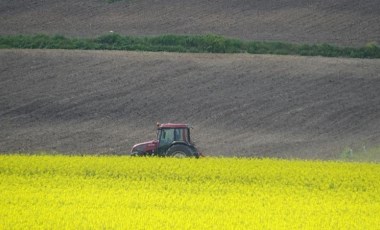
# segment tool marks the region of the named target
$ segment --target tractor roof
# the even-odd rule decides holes
[[[190,127],[186,124],[182,124],[170,123],[166,123],[162,124],[159,124],[158,126],[159,130],[161,128],[188,128]]]

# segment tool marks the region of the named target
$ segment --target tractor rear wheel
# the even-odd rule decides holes
[[[183,145],[174,145],[168,149],[166,155],[169,156],[178,158],[193,157],[194,157],[193,151],[187,146]]]

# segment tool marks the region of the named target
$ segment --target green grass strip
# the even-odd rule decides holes
[[[236,39],[227,38],[217,35],[172,35],[150,36],[141,37],[137,36],[122,36],[115,33],[104,35],[95,38],[70,38],[59,35],[52,36],[46,35],[0,35],[0,49],[12,48],[33,49],[70,49],[93,50],[119,50],[142,51],[151,51],[156,52],[160,51],[173,52],[204,53],[239,53],[262,54],[290,55],[313,56],[336,57],[363,58],[380,58],[380,47],[375,44],[371,43],[363,47],[356,48],[352,47],[342,47],[325,44],[317,44],[313,45],[303,44],[295,44],[280,42],[250,41],[244,41]]]

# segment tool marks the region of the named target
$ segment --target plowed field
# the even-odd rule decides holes
[[[0,50],[0,152],[15,152],[55,151],[67,153],[124,153],[129,151],[132,144],[154,138],[156,122],[182,122],[194,124],[193,137],[202,151],[209,155],[226,155],[294,157],[328,159],[337,157],[345,148],[364,149],[380,144],[380,61],[335,58],[249,55],[244,54],[232,55],[117,52],[111,51],[15,50]],[[328,43],[345,46],[362,46],[369,42],[380,43],[380,4],[377,0],[303,1],[296,0],[282,1],[267,1],[221,0],[209,1],[191,0],[187,1],[171,0],[129,0],[109,3],[105,0],[73,1],[38,1],[2,0],[0,4],[0,34],[59,34],[70,36],[92,37],[113,31],[122,35],[197,34],[213,33],[236,38],[304,43]]]
[[[98,51],[30,50],[0,50],[0,152],[26,152],[43,151],[103,153],[124,153],[129,151],[132,144],[155,138],[155,122],[184,122],[193,124],[193,137],[203,152],[209,155],[228,155],[294,157],[330,159],[347,147],[356,148],[368,147],[380,143],[380,60],[371,60],[237,54],[233,55]]]
[[[325,0],[310,1],[296,0],[279,1],[271,0],[264,1],[230,0],[214,0],[210,1],[198,0],[126,0],[110,4],[105,0],[88,0],[84,1],[72,0],[63,1],[59,0],[40,1],[36,0],[25,1],[15,0],[1,0],[0,5],[0,34],[33,34],[37,33],[58,34],[73,36],[95,36],[107,33],[111,30],[123,35],[152,35],[172,33],[177,34],[201,34],[212,33],[244,39],[267,40],[308,43],[329,43],[338,45],[361,46],[369,42],[375,42],[380,43],[380,5],[378,0],[341,0],[337,1]]]

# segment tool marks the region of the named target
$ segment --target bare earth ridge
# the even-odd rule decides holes
[[[163,53],[108,51],[23,50],[22,50],[0,50],[0,152],[28,151],[51,151],[75,153],[128,153],[132,144],[154,138],[156,121],[184,122],[193,124],[193,138],[207,155],[297,157],[330,159],[346,147],[372,146],[380,143],[380,60],[371,60],[237,54],[232,55]]]
[[[314,1],[296,0],[279,1],[271,0],[214,0],[210,1],[200,0],[125,0],[110,4],[105,0],[88,0],[84,1],[72,0],[51,0],[47,1],[31,0],[27,1],[15,0],[1,0],[0,5],[0,34],[35,34],[40,33],[92,37],[108,33],[113,31],[123,35],[155,35],[171,33],[176,34],[203,34],[212,33],[241,39],[294,42],[299,43],[326,43],[350,46],[362,46],[370,42],[380,43],[380,4],[378,0],[341,0],[337,1],[327,0],[318,0]]]

